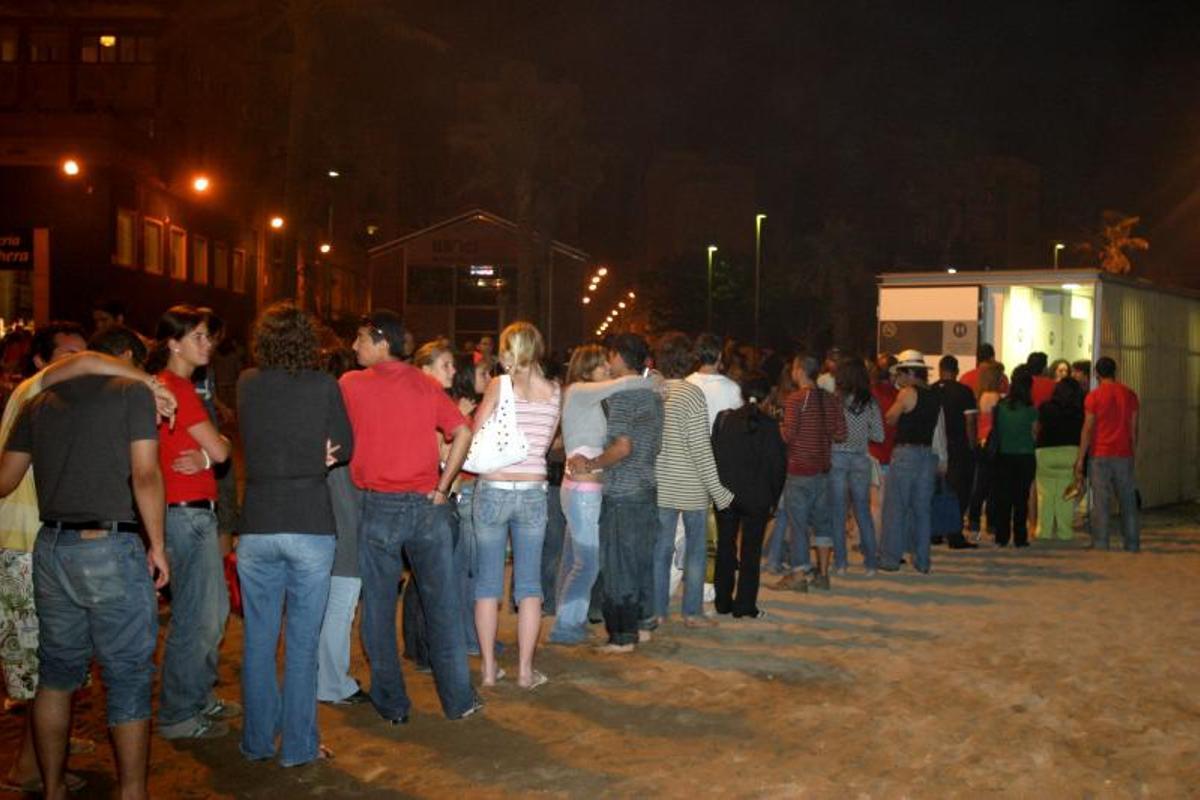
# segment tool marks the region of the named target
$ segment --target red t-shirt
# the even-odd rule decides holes
[[[367,369],[344,374],[339,381],[354,436],[354,452],[350,465],[351,477],[359,488],[392,493],[406,492],[427,493],[436,488],[439,475],[439,457],[436,430],[446,435],[469,423],[440,385],[419,370],[403,362],[391,361]]]
[[[895,426],[884,422],[884,441],[880,443],[874,442],[868,442],[869,452],[880,464],[889,464],[897,431]],[[898,391],[889,381],[878,381],[871,386],[871,393],[879,406],[882,414],[886,416],[886,412],[892,405],[898,395]]]
[[[1037,408],[1052,398],[1056,382],[1052,379],[1039,375],[1033,376],[1032,391],[1031,390],[1033,406]]]
[[[978,385],[979,369],[975,368],[964,373],[958,377],[958,381],[967,386],[978,396]],[[999,390],[1002,395],[1007,395],[1009,388],[1009,382],[1006,376],[1002,374],[1001,377]]]
[[[209,468],[191,475],[186,475],[172,471],[171,464],[184,451],[202,449],[187,429],[197,424],[211,421],[191,381],[181,377],[168,370],[164,370],[156,376],[175,396],[177,403],[175,424],[173,430],[164,422],[159,425],[159,457],[165,485],[165,498],[167,503],[176,503],[197,500],[215,500],[217,496],[217,486],[213,470]]]
[[[1133,415],[1140,409],[1137,394],[1126,386],[1115,381],[1102,381],[1098,387],[1086,395],[1084,402],[1085,412],[1096,416],[1091,447],[1091,455],[1101,457],[1133,457]]]

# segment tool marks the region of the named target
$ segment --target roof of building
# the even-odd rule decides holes
[[[519,230],[518,225],[512,221],[481,208],[476,208],[453,217],[445,219],[424,228],[375,246],[368,250],[368,255],[373,256],[385,253],[402,246],[411,241],[461,223],[471,221],[485,222],[515,233]],[[549,243],[552,250],[580,261],[589,261],[591,258],[589,254],[582,250],[552,238]]]
[[[1116,274],[1093,268],[1088,269],[1072,268],[1066,269],[1032,268],[1028,269],[973,270],[902,272],[880,273],[877,277],[880,286],[894,287],[911,286],[969,286],[983,284],[997,286],[1066,284],[1080,284],[1100,282],[1122,284],[1131,287],[1191,297],[1200,297],[1200,293],[1196,289],[1165,284],[1140,277]]]

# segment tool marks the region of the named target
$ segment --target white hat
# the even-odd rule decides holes
[[[897,370],[905,368],[928,368],[923,355],[920,351],[913,349],[908,349],[901,352],[897,355],[898,363],[891,367],[890,372],[894,374]]]

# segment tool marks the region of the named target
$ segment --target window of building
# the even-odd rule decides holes
[[[68,49],[69,43],[68,32],[63,29],[35,29],[30,30],[29,39],[29,60],[34,63],[61,63],[68,61]]]
[[[246,291],[246,252],[242,249],[234,249],[232,259],[232,288],[234,292],[243,293]]]
[[[163,274],[163,223],[155,219],[143,218],[143,268],[148,272],[154,274]]]
[[[219,242],[214,244],[213,250],[214,250],[213,260],[214,264],[213,285],[217,288],[226,290],[229,286],[229,250],[227,244]]]
[[[204,285],[208,284],[208,243],[205,237],[192,235],[192,276],[195,283]]]
[[[180,280],[187,280],[187,257],[186,234],[185,230],[177,227],[171,227],[170,232],[170,277]]]
[[[18,58],[19,36],[19,30],[14,26],[0,26],[0,63],[11,63],[16,62]]]
[[[428,305],[453,305],[453,293],[454,269],[442,266],[409,266],[408,271],[406,301],[411,304]]]
[[[126,34],[106,33],[100,33],[81,36],[80,47],[80,61],[87,64],[128,63],[154,63],[156,43],[154,36],[138,36]]]
[[[116,233],[114,261],[120,265],[130,267],[136,266],[136,212],[124,209],[118,209],[116,219]]]

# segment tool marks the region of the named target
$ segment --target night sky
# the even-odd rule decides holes
[[[1040,228],[1047,240],[1077,238],[1096,227],[1100,211],[1109,207],[1141,216],[1152,250],[1134,259],[1145,273],[1182,279],[1196,272],[1200,238],[1200,4],[1182,2],[854,2],[822,3],[664,1],[631,2],[449,3],[420,1],[409,6],[410,21],[446,40],[455,67],[484,76],[505,58],[533,62],[546,79],[575,82],[584,96],[588,131],[607,155],[604,180],[584,205],[579,236],[592,251],[626,256],[639,171],[659,152],[682,149],[753,166],[763,204],[787,200],[800,218],[816,218],[829,198],[852,213],[858,202],[867,221],[880,201],[869,194],[888,191],[887,173],[936,168],[940,152],[1014,156],[1034,164],[1041,172]],[[911,164],[913,140],[928,163]]]

